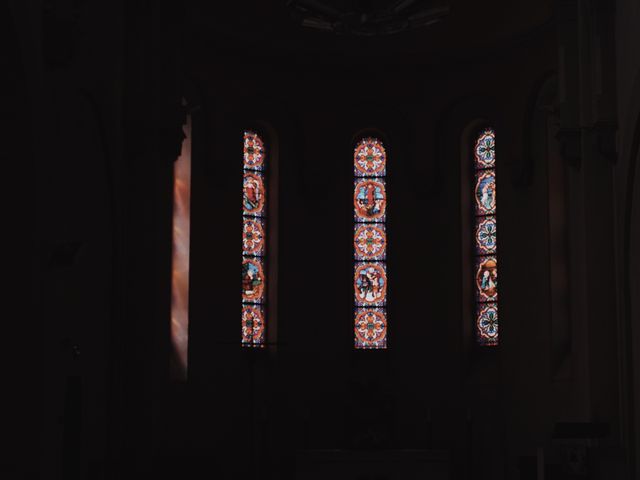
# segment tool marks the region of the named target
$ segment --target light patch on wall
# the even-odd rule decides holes
[[[187,372],[188,338],[189,304],[189,257],[190,235],[190,199],[191,177],[191,117],[187,115],[187,122],[183,128],[185,135],[180,155],[174,166],[173,236],[172,277],[171,333],[172,345],[172,358],[173,376],[179,379],[185,379]]]

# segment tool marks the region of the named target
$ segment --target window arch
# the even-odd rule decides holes
[[[355,349],[383,349],[387,347],[387,269],[386,265],[387,245],[386,223],[387,195],[385,182],[387,157],[385,149],[381,141],[376,138],[366,137],[357,142],[354,151],[354,308],[354,327]]]
[[[265,177],[267,162],[267,154],[264,142],[258,134],[252,131],[244,131],[243,163],[243,197],[242,201],[243,211],[242,242],[242,273],[241,342],[243,346],[254,347],[261,347],[265,344],[267,317],[267,293],[267,265],[266,261],[267,253],[267,183]]]
[[[473,158],[474,180],[473,184],[474,234],[474,262],[475,326],[476,336],[478,344],[486,346],[498,346],[499,335],[498,330],[498,270],[497,227],[496,172],[496,159],[495,150],[496,138],[494,129],[489,127],[480,130],[476,136],[473,148]]]

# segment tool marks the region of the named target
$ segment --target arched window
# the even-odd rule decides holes
[[[267,243],[266,239],[267,229],[266,200],[267,196],[265,176],[267,160],[265,145],[261,137],[256,132],[244,131],[243,169],[243,199],[242,256],[242,304],[241,311],[242,345],[260,347],[264,345],[267,318],[266,301],[266,267]]]
[[[375,138],[363,138],[356,145],[354,152],[354,173],[355,177],[354,192],[354,296],[355,310],[354,319],[355,347],[359,349],[383,349],[387,347],[387,272],[386,263],[387,243],[386,224],[387,196],[385,183],[386,169],[386,153],[382,142]]]
[[[473,160],[474,170],[474,190],[473,194],[475,215],[474,236],[474,258],[475,320],[477,341],[481,345],[493,346],[498,345],[498,277],[496,195],[496,178],[495,131],[491,128],[485,128],[480,131],[475,139]]]

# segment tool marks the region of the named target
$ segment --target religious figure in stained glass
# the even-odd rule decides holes
[[[356,305],[384,305],[386,300],[386,272],[383,264],[375,263],[364,263],[360,264],[356,264],[355,287]]]
[[[476,259],[474,277],[476,296],[476,315],[475,320],[478,343],[482,345],[498,345],[498,271],[497,256],[496,179],[495,133],[493,129],[488,128],[479,133],[476,139],[474,147],[474,163],[475,169],[474,200],[476,217],[475,221],[474,236]]]
[[[242,267],[242,278],[243,300],[250,301],[262,300],[264,289],[264,276],[262,264],[258,259],[244,259]]]
[[[356,184],[354,197],[355,213],[357,217],[363,220],[383,220],[386,209],[386,197],[385,186],[382,180],[367,180],[359,180]]]
[[[243,205],[245,214],[262,214],[264,205],[264,187],[262,179],[258,174],[252,173],[245,173],[243,185]]]
[[[386,151],[381,141],[369,137],[359,140],[354,149],[354,238],[353,242],[355,265],[353,281],[355,310],[354,325],[355,347],[361,349],[387,349],[387,315],[386,311],[387,291],[387,273],[386,269],[387,235],[385,223],[386,218],[387,194],[385,185],[386,165]]]
[[[488,257],[480,257],[478,260],[476,272],[476,283],[480,300],[487,301],[492,300],[496,300],[497,296],[498,274],[496,257],[490,256]]]
[[[493,170],[481,171],[477,176],[475,195],[477,204],[478,214],[495,214],[496,202],[495,175]]]

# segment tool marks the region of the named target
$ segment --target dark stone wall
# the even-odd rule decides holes
[[[216,35],[204,38],[195,3],[48,1],[28,3],[11,1],[2,7],[2,30],[8,33],[8,116],[12,122],[9,156],[20,159],[14,179],[29,178],[26,198],[32,199],[31,285],[13,356],[22,359],[14,374],[19,395],[12,408],[31,412],[6,424],[14,443],[2,466],[8,478],[145,478],[150,477],[293,478],[296,452],[317,449],[442,449],[449,455],[452,478],[525,478],[531,456],[544,447],[549,471],[566,467],[557,440],[559,423],[603,424],[606,432],[589,451],[590,478],[633,478],[638,446],[638,260],[637,243],[638,69],[631,51],[635,3],[621,0],[615,13],[602,2],[556,1],[554,16],[538,28],[500,37],[489,51],[452,42],[435,55],[420,55],[419,36],[401,56],[389,47],[378,57],[353,41],[339,56],[339,38],[330,47],[292,56],[263,49],[255,56],[234,42],[233,28],[209,25]],[[354,351],[352,333],[352,146],[359,132],[379,131],[389,152],[389,348],[385,351]],[[245,127],[263,130],[278,169],[277,208],[277,334],[268,348],[258,351],[240,348],[241,137]],[[486,122],[497,128],[501,346],[493,350],[474,346],[469,311],[465,185],[470,127]],[[187,111],[193,119],[189,382],[170,382],[169,344],[172,177]],[[567,227],[560,230],[548,220],[562,209]],[[272,45],[288,41],[274,29]],[[618,122],[619,138],[612,143],[612,122]],[[568,272],[567,284],[559,281],[558,271]]]
[[[636,475],[640,475],[637,457],[640,452],[640,386],[638,374],[640,370],[640,358],[638,354],[640,343],[640,310],[638,302],[640,298],[640,266],[637,246],[640,223],[638,201],[638,191],[640,143],[640,61],[629,46],[637,44],[640,40],[640,32],[634,27],[640,20],[640,5],[633,2],[620,2],[616,14],[616,36],[619,134],[618,135],[618,153],[616,169],[617,218],[619,245],[620,284],[621,318],[624,334],[624,376],[626,380],[623,392],[626,396],[629,428],[625,431],[630,449],[635,452],[635,460],[634,464]]]

